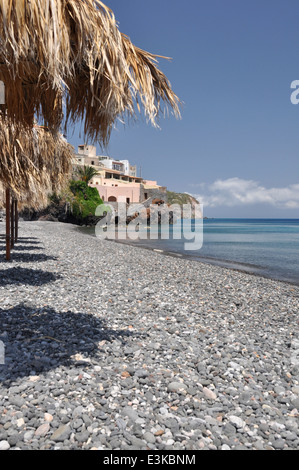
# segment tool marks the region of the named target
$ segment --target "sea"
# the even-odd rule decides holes
[[[177,225],[172,227],[168,238],[164,239],[160,236],[153,240],[149,237],[145,239],[138,238],[132,241],[130,236],[127,240],[120,240],[121,243],[126,243],[161,252],[170,255],[221,266],[299,285],[299,219],[203,219],[198,226],[198,221],[184,219]],[[194,243],[194,250],[190,241],[185,239],[185,234],[189,232],[189,238],[192,231],[197,234],[200,229],[202,230],[202,244],[198,248]],[[79,230],[95,237],[95,228],[87,227]],[[179,237],[178,231],[182,234]]]

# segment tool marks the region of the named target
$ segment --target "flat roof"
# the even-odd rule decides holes
[[[129,175],[128,174],[124,174],[116,170],[114,170],[107,168],[103,167],[105,168],[101,168],[100,172],[106,171],[104,172],[109,173],[117,174],[121,176],[125,176],[126,177],[135,179],[143,181],[143,178]]]

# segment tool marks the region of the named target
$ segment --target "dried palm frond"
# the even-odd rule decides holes
[[[135,102],[139,108],[139,103],[143,106],[146,115],[155,126],[162,101],[179,117],[179,100],[172,90],[169,82],[165,76],[157,67],[157,55],[150,54],[134,46],[126,35],[120,34],[113,12],[99,0],[0,0],[0,79],[5,83],[6,97],[6,113],[11,119],[32,126],[35,116],[42,118],[48,127],[56,133],[62,121],[69,122],[83,121],[85,135],[92,140],[97,139],[104,144],[108,142],[112,127],[117,117],[135,116]]]
[[[126,35],[122,34],[123,45],[126,61],[129,67],[131,75],[134,81],[135,101],[139,104],[139,97],[144,108],[150,120],[155,124],[161,108],[161,100],[172,109],[173,109],[176,115],[180,116],[178,105],[179,99],[173,92],[169,81],[163,73],[156,66],[159,57],[170,60],[169,58],[152,54],[141,49],[133,45],[130,40]],[[126,84],[129,88],[130,83]]]
[[[63,187],[71,173],[74,153],[73,147],[64,140],[59,134],[55,135],[40,127],[36,127],[32,129],[15,124],[7,118],[2,118],[0,121],[0,180],[4,187],[10,188],[14,194],[20,201],[31,201],[31,207],[42,207],[47,204],[47,197],[49,193],[59,191]]]
[[[21,211],[25,209],[35,210],[36,211],[44,209],[49,205],[49,200],[47,194],[43,192],[38,192],[37,187],[34,192],[30,193],[24,193],[21,195],[17,195],[11,191],[11,200],[16,199],[18,202],[18,211]],[[6,201],[5,190],[1,188],[1,183],[0,185],[0,209],[4,210],[6,206]]]

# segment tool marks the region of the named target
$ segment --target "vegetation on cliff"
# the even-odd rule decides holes
[[[70,203],[71,203],[73,215],[79,219],[83,220],[87,218],[95,215],[96,208],[103,203],[102,199],[100,198],[98,190],[89,186],[85,181],[76,181],[72,180],[69,185],[69,188],[72,195],[68,197]]]
[[[96,188],[92,188],[84,181],[71,180],[65,189],[61,193],[49,195],[49,205],[44,209],[40,211],[35,211],[29,208],[24,210],[20,215],[26,219],[33,220],[43,220],[67,222],[79,225],[93,225],[96,221],[96,215],[95,217],[96,208],[103,203]]]
[[[191,204],[193,207],[195,204],[199,204],[199,201],[198,201],[192,196],[186,193],[178,193],[170,191],[167,191],[167,200],[169,205],[176,204],[182,205],[185,204]]]

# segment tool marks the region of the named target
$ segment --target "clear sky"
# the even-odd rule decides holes
[[[159,60],[159,65],[170,81],[175,92],[183,102],[182,119],[178,121],[172,116],[160,120],[160,130],[155,129],[142,118],[137,123],[124,125],[118,123],[107,149],[97,151],[120,159],[128,159],[140,168],[144,178],[153,179],[170,190],[194,194],[203,204],[204,215],[210,217],[266,217],[299,218],[299,106],[291,103],[291,83],[299,78],[299,1],[295,0],[189,0],[183,2],[176,0],[103,0],[114,12],[121,31],[129,36],[135,45],[151,52],[171,57],[173,61]],[[68,135],[69,141],[76,146],[83,142],[77,128],[73,135]]]

